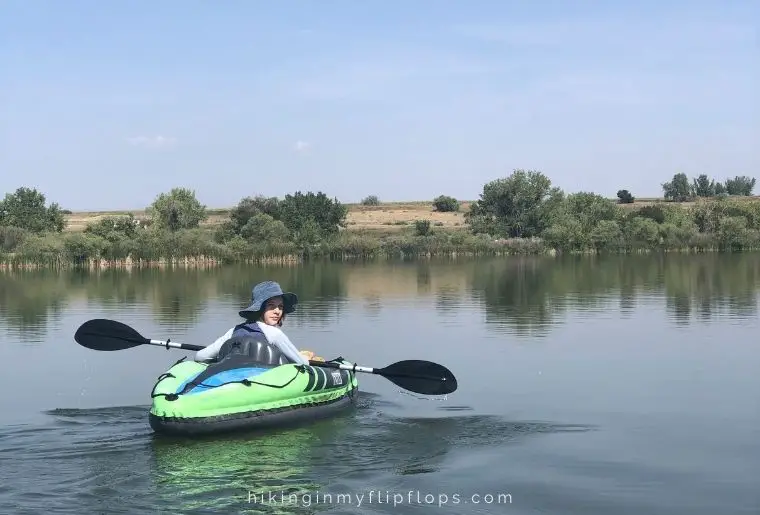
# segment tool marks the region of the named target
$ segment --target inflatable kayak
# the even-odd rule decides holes
[[[152,403],[149,415],[150,426],[157,433],[190,435],[252,429],[293,424],[331,416],[354,406],[358,397],[358,383],[354,371],[290,363],[270,345],[254,342],[256,349],[244,348],[240,351],[230,353],[218,361],[203,362],[181,359],[159,376],[151,392]],[[351,365],[342,357],[329,361]]]

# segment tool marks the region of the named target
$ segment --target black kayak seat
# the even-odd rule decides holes
[[[269,343],[264,335],[260,333],[250,333],[231,338],[224,342],[215,361],[219,363],[230,360],[239,361],[243,360],[247,363],[256,364],[263,366],[276,366],[293,363],[287,356],[275,346]]]

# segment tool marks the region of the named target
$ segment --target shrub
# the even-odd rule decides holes
[[[620,203],[628,204],[633,203],[635,199],[633,195],[626,189],[625,189],[617,191],[617,196]]]
[[[23,243],[30,233],[26,230],[19,227],[11,226],[0,226],[0,252],[13,252]]]
[[[249,219],[245,226],[240,230],[240,235],[247,240],[253,243],[284,241],[289,237],[289,231],[282,221],[276,220],[271,216],[263,213],[258,213]]]
[[[368,206],[376,206],[380,205],[380,201],[376,195],[370,195],[361,200],[361,205]]]
[[[138,228],[137,221],[132,213],[126,215],[112,216],[107,216],[95,222],[89,223],[84,230],[85,233],[100,237],[110,241],[123,237],[132,238],[136,236]]]
[[[420,220],[415,220],[415,235],[420,236],[425,236],[431,233],[431,224],[429,220],[424,219]]]
[[[611,220],[600,220],[591,232],[590,237],[591,242],[597,250],[615,250],[620,248],[623,243],[623,234],[618,222]]]
[[[440,195],[433,200],[433,205],[435,210],[441,212],[455,212],[459,211],[460,207],[458,200],[453,197],[444,195]]]
[[[109,243],[103,237],[96,235],[83,233],[69,233],[64,236],[63,241],[63,249],[66,259],[71,262],[78,264],[94,259],[100,258]]]
[[[648,218],[636,217],[632,217],[627,220],[623,228],[623,232],[626,243],[629,247],[635,248],[639,247],[650,248],[656,246],[660,241],[660,228],[657,222]]]
[[[280,219],[279,200],[275,197],[265,197],[260,195],[255,197],[246,197],[241,200],[236,207],[231,210],[229,222],[232,224],[229,227],[235,234],[239,234],[242,229],[252,217],[258,214],[265,214],[275,219]]]

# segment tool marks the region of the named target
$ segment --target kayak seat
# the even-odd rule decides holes
[[[266,366],[276,366],[293,363],[289,358],[276,347],[268,342],[263,334],[257,333],[250,333],[243,335],[231,338],[224,342],[219,351],[217,361],[220,363],[227,360],[242,361],[248,363]]]
[[[195,377],[188,380],[179,387],[176,393],[180,394],[193,393],[198,393],[231,381],[236,382],[242,379],[252,377],[276,366],[294,363],[277,348],[269,343],[261,333],[251,333],[231,338],[224,342],[215,360],[207,361],[208,367]]]

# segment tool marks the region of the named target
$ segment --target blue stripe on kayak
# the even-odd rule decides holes
[[[253,377],[269,370],[269,368],[251,367],[242,368],[228,369],[203,380],[201,385],[194,386],[191,390],[185,393],[185,395],[196,393],[200,393],[229,382],[239,381]],[[198,376],[196,375],[184,382],[178,387],[175,393],[182,391],[186,384],[193,380]]]

